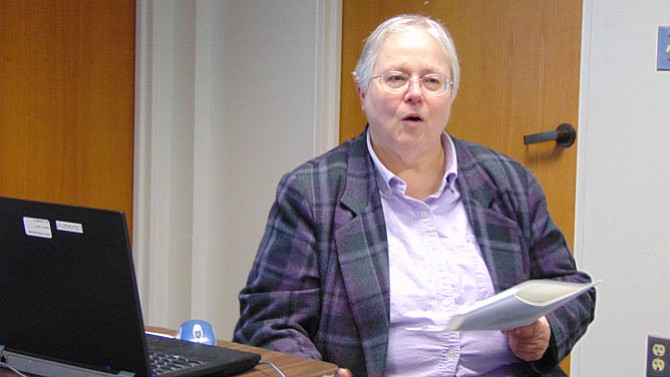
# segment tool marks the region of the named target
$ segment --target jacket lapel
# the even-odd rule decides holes
[[[353,145],[347,166],[347,178],[346,187],[340,202],[343,207],[338,210],[343,217],[338,222],[338,228],[335,232],[335,239],[339,262],[343,277],[345,289],[360,339],[369,376],[381,376],[386,362],[389,327],[389,308],[390,304],[389,285],[388,247],[382,207],[376,183],[375,172],[367,151],[365,136],[357,138]]]
[[[506,214],[509,206],[502,203],[504,194],[495,179],[505,173],[494,164],[485,160],[494,158],[482,147],[481,151],[469,148],[470,145],[453,138],[456,149],[459,169],[456,185],[462,197],[474,234],[478,241],[482,255],[490,274],[493,284],[498,292],[517,284],[520,276],[524,276],[519,248],[523,241],[519,235],[518,227]]]

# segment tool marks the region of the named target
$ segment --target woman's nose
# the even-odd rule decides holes
[[[421,86],[421,79],[409,79],[407,91],[405,97],[407,100],[411,100],[415,102],[421,100],[423,95],[423,90]]]

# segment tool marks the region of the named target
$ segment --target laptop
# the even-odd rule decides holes
[[[123,212],[45,203],[0,197],[0,361],[25,373],[50,376],[197,376],[208,375],[225,376],[237,374],[253,368],[261,360],[258,354],[172,339],[145,333],[125,215]],[[174,363],[163,370],[151,368],[151,357],[171,356]]]

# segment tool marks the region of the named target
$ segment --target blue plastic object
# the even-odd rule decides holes
[[[202,320],[189,320],[183,323],[182,323],[177,333],[176,338],[182,340],[197,343],[212,345],[216,345],[216,336],[212,325],[206,321]]]
[[[657,64],[657,71],[670,71],[670,26],[660,26],[658,29],[658,41]]]

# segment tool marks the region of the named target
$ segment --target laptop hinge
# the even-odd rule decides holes
[[[4,345],[0,345],[0,360],[11,369],[15,369],[28,374],[43,376],[68,377],[110,377],[114,376],[127,377],[132,377],[136,376],[133,372],[121,371],[117,373],[98,371],[42,359],[6,350]]]

